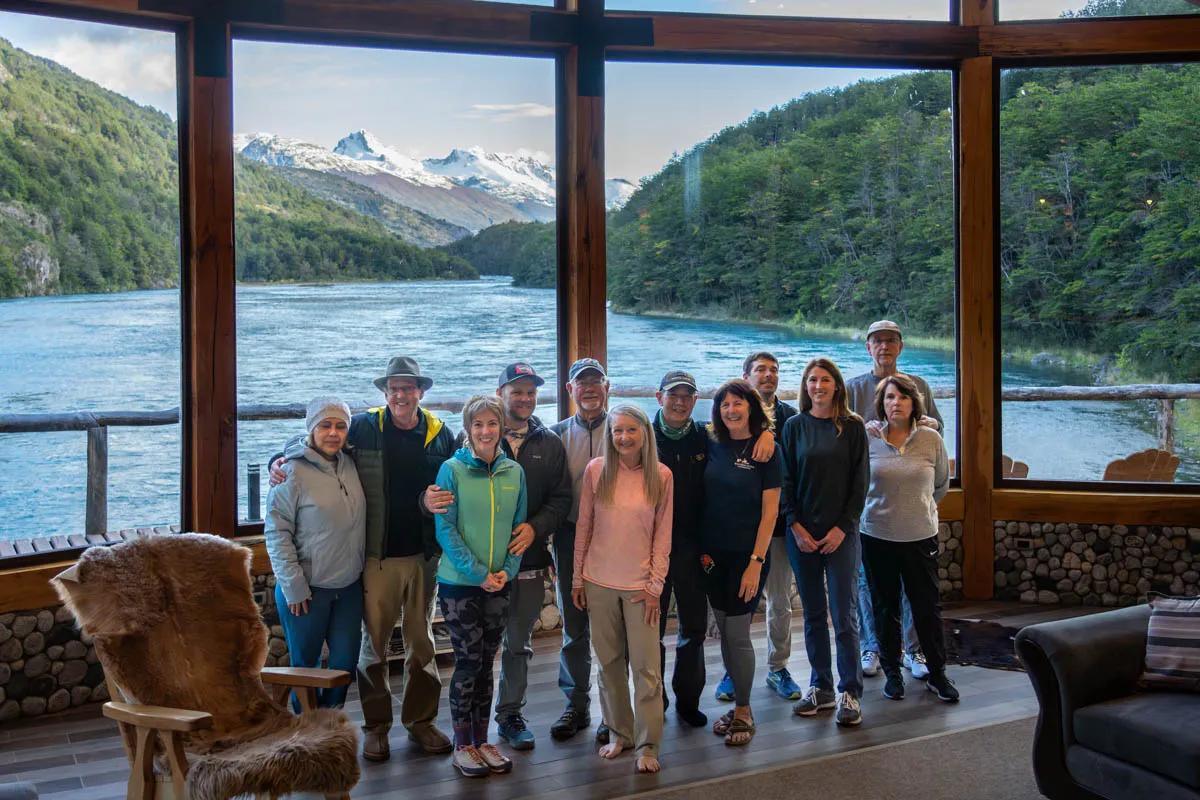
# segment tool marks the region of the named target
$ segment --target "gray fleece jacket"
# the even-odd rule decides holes
[[[937,503],[947,492],[949,481],[948,459],[942,437],[930,428],[915,425],[904,444],[898,448],[886,442],[887,428],[886,423],[880,439],[869,435],[870,482],[860,526],[860,533],[877,538],[899,542],[917,541],[937,535],[938,522]]]
[[[288,462],[283,468],[290,475],[286,481],[270,489],[267,501],[268,512],[264,526],[265,542],[274,573],[288,603],[298,603],[311,597],[311,587],[334,589],[344,588],[359,578],[364,566],[366,523],[365,499],[354,461],[345,451],[339,452],[335,461],[329,461],[302,441],[289,446],[285,452]]]

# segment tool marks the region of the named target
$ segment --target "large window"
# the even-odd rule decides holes
[[[834,358],[848,379],[873,369],[862,335],[870,322],[887,317],[903,327],[905,347],[898,366],[924,378],[937,392],[951,458],[956,448],[953,167],[950,74],[941,72],[639,64],[609,64],[606,157],[610,185],[621,178],[630,196],[609,213],[608,234],[610,363],[614,385],[656,386],[667,368],[691,369],[704,388],[741,375],[743,358],[764,349],[780,358],[780,392],[795,394],[806,362],[819,354]],[[697,414],[707,417],[711,404],[701,402]]]
[[[31,539],[55,540],[58,546],[74,537],[131,527],[176,523],[180,513],[180,428],[171,413],[180,403],[179,203],[174,34],[0,12],[0,353],[0,414],[11,426],[0,431],[0,554],[29,552]],[[88,413],[121,411],[121,421]]]
[[[1076,481],[1115,480],[1195,483],[1200,477],[1200,399],[1178,399],[1180,386],[1200,379],[1200,135],[1195,116],[1200,98],[1200,64],[1166,65],[1025,69],[1003,72],[1001,103],[1001,187],[1002,217],[1000,277],[1005,390],[1010,398],[1002,404],[1003,453],[1028,466],[1028,478]],[[1106,391],[1110,399],[1089,401],[1085,392]],[[1130,385],[1155,385],[1138,392]]]
[[[1110,17],[1129,16],[1179,15],[1200,13],[1200,6],[1188,0],[997,0],[999,19],[1004,20]]]
[[[549,60],[239,42],[234,47],[238,364],[238,402],[261,412],[239,422],[240,519],[260,517],[249,501],[250,474],[304,427],[299,419],[263,420],[275,405],[305,403],[314,396],[334,394],[356,408],[381,405],[384,397],[373,384],[393,355],[412,355],[435,383],[424,399],[457,431],[460,417],[437,407],[494,391],[502,367],[526,359],[548,380],[543,393],[552,395],[556,382],[554,63]],[[553,405],[539,411],[554,422]],[[265,500],[265,473],[259,496]]]
[[[834,0],[607,0],[605,7],[612,10],[630,10],[684,12],[712,14],[761,15],[799,17],[878,19],[933,20],[949,20],[951,3],[947,0],[916,0],[904,3],[888,3],[875,0],[858,0],[854,2],[838,2]]]

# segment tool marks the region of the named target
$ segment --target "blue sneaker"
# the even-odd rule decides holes
[[[730,675],[726,673],[716,688],[715,692],[715,696],[718,701],[733,701],[735,692],[733,682]]]
[[[795,682],[786,667],[776,671],[768,672],[766,682],[768,687],[775,691],[780,697],[786,700],[799,700],[804,692]]]
[[[535,735],[527,729],[525,719],[519,715],[514,715],[501,722],[498,726],[499,738],[506,742],[514,750],[521,751],[534,749],[535,744]]]

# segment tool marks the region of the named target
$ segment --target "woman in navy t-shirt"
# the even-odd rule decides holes
[[[734,684],[735,708],[714,723],[714,733],[725,736],[726,745],[746,745],[754,735],[755,727],[749,703],[755,665],[754,652],[750,637],[750,620],[760,598],[767,567],[765,562],[779,506],[782,466],[778,449],[765,464],[752,459],[753,446],[759,435],[773,425],[757,391],[741,379],[725,382],[714,395],[707,468],[705,472],[705,506],[701,537],[701,560],[705,575],[705,589],[719,629],[723,663]]]

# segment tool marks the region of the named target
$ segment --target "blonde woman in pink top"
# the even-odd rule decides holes
[[[603,456],[588,463],[582,483],[575,543],[572,600],[577,607],[588,611],[592,643],[599,666],[599,688],[603,716],[611,731],[611,741],[599,750],[603,758],[614,759],[627,749],[636,749],[638,772],[659,772],[658,750],[663,728],[662,684],[658,630],[660,613],[659,601],[668,569],[671,542],[673,490],[671,470],[658,461],[655,439],[648,416],[638,408],[624,404],[609,411]],[[634,704],[631,709],[628,669],[633,668]]]

